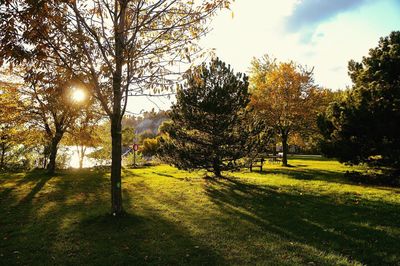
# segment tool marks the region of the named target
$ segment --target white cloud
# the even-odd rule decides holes
[[[285,25],[288,17],[292,15],[297,1],[293,0],[280,1],[264,0],[241,1],[237,0],[232,8],[235,15],[232,20],[229,12],[223,12],[214,22],[214,31],[202,41],[203,46],[216,48],[217,55],[233,66],[236,71],[244,72],[248,70],[252,57],[260,57],[266,53],[275,57],[281,61],[294,60],[301,64],[314,68],[315,77],[318,84],[334,89],[346,88],[344,87],[351,84],[347,74],[347,64],[350,59],[361,60],[362,56],[368,54],[368,49],[376,46],[379,38],[388,35],[392,30],[396,30],[395,25],[400,26],[400,19],[391,1],[381,1],[342,13],[335,12],[335,18],[320,23],[311,29],[304,28],[296,32],[288,32]],[[308,42],[303,41],[308,38]]]
[[[359,61],[368,53],[368,49],[375,47],[380,37],[387,36],[391,31],[400,29],[400,21],[398,0],[390,0],[370,1],[358,8],[335,13],[334,17],[329,16],[329,20],[320,22],[309,29],[303,27],[295,32],[288,32],[286,26],[287,18],[292,15],[296,6],[297,0],[236,0],[232,6],[234,17],[231,16],[231,11],[222,11],[214,20],[212,24],[214,30],[200,42],[204,48],[216,48],[216,54],[223,60],[232,65],[235,71],[246,72],[248,71],[252,57],[260,57],[266,53],[277,58],[281,61],[293,60],[309,67],[314,67],[315,79],[319,85],[333,89],[342,89],[351,84],[347,74],[347,65],[350,58]],[[158,108],[153,104],[142,97],[131,100],[129,110],[136,108],[135,110]],[[164,109],[168,108],[170,101],[167,99],[155,100]]]

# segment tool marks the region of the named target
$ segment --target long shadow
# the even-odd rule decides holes
[[[267,169],[259,174],[264,175],[272,174],[281,175],[285,175],[292,179],[303,180],[311,180],[322,181],[330,183],[346,184],[351,185],[360,185],[366,187],[374,187],[385,190],[385,189],[394,190],[400,191],[398,185],[386,185],[378,183],[357,182],[357,181],[346,178],[344,172],[316,169],[311,169],[303,168],[298,165],[294,168],[287,168],[283,167],[281,168]]]
[[[32,175],[33,174],[27,174],[23,180],[25,180],[25,181],[18,182],[17,186],[21,185],[26,182],[28,182],[26,180],[30,180],[30,182],[36,182],[36,183],[30,192],[22,199],[20,201],[17,205],[23,205],[27,204],[32,201],[36,194],[42,190],[42,189],[46,184],[53,176],[47,174],[39,175],[36,173]]]
[[[227,178],[223,180],[210,180],[206,188],[206,192],[213,202],[219,206],[221,211],[227,215],[227,220],[236,219],[249,222],[260,228],[264,233],[268,232],[288,243],[299,243],[329,253],[339,254],[351,260],[355,260],[370,265],[396,265],[400,263],[400,257],[398,251],[398,244],[400,240],[400,235],[393,232],[389,229],[399,230],[399,205],[371,202],[364,200],[360,201],[336,202],[333,198],[326,196],[318,196],[301,193],[283,193],[273,187],[248,184],[234,178]],[[303,251],[299,247],[297,251],[304,257],[322,266],[328,262]]]
[[[3,190],[0,194],[0,198],[5,198],[12,192],[17,188],[23,185],[30,183],[35,183],[41,180],[41,179],[49,177],[50,176],[45,177],[45,173],[44,171],[36,170],[32,170],[32,171],[25,173],[4,173],[0,174],[0,183],[1,187],[4,183],[12,182],[10,183],[15,183],[15,185],[11,187],[9,187]]]
[[[13,177],[9,182],[11,181],[15,184],[11,187],[8,187],[0,192],[0,198],[3,203],[0,209],[0,211],[7,207],[11,207],[12,212],[16,212],[28,209],[30,209],[31,202],[36,195],[41,191],[48,181],[54,177],[45,173],[45,171],[35,170],[18,176],[18,178]],[[17,190],[21,188],[25,189],[25,186],[31,187],[27,190],[30,191],[22,197],[17,197],[18,192]],[[25,192],[24,189],[21,193],[21,194]]]
[[[0,210],[2,214],[7,215],[8,219],[0,219],[0,265],[137,265],[188,265],[225,264],[223,258],[206,246],[198,241],[177,224],[165,219],[157,212],[142,216],[127,215],[119,218],[108,215],[110,209],[109,180],[104,171],[65,171],[62,176],[54,177],[35,175],[29,177],[29,189],[19,204],[10,205],[0,202]],[[126,207],[132,200],[128,191],[123,191]],[[7,193],[7,202],[16,201],[15,196],[12,191]],[[28,180],[18,180],[22,183]]]
[[[327,158],[322,156],[315,156],[309,155],[311,156],[297,155],[292,155],[288,156],[288,158],[289,163],[292,160],[312,161],[331,161],[336,162],[336,160],[331,158]]]
[[[152,174],[153,173],[160,176],[169,177],[173,178],[175,177],[169,174],[162,173],[158,172],[154,172],[153,170]]]
[[[86,205],[84,196],[78,197],[91,189],[95,193],[101,185],[98,180],[86,180],[75,175],[74,171],[61,171],[53,176],[47,175],[45,171],[32,171],[18,177],[15,181],[14,187],[7,190],[7,194],[2,194],[2,198],[0,202],[0,212],[2,216],[0,220],[0,248],[1,252],[0,261],[0,265],[13,265],[18,264],[33,265],[54,264],[54,258],[58,257],[63,258],[63,254],[57,254],[53,252],[53,247],[57,240],[58,235],[63,235],[63,229],[70,221],[90,212],[90,207]],[[101,201],[97,200],[92,200],[101,206]],[[93,207],[98,208],[97,204]]]
[[[124,217],[116,219],[110,216],[95,216],[82,221],[77,227],[78,234],[74,237],[80,240],[79,248],[79,252],[84,252],[87,256],[78,260],[73,258],[67,261],[72,264],[77,263],[87,265],[224,265],[224,259],[211,249],[205,246],[191,236],[182,228],[178,225],[164,219],[160,216],[155,215],[149,216],[137,216],[128,214]],[[104,256],[104,254],[109,254],[109,256]]]
[[[300,167],[296,167],[288,168],[283,167],[281,168],[275,168],[271,169],[267,168],[260,174],[265,175],[275,174],[280,175],[285,175],[292,179],[303,180],[316,180],[328,182],[332,183],[349,184],[358,184],[355,182],[353,182],[344,178],[344,173],[342,172],[326,170],[314,169],[309,169]]]

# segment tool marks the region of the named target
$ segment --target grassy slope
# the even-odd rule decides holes
[[[67,171],[51,178],[40,172],[0,175],[0,265],[23,264],[27,265],[72,264],[112,265],[133,264],[256,264],[283,265],[306,264],[311,265],[364,264],[373,265],[400,264],[399,246],[400,238],[400,189],[371,187],[349,184],[340,178],[347,168],[333,161],[325,160],[299,159],[289,161],[294,167],[288,168],[267,164],[266,173],[227,173],[227,178],[223,180],[205,179],[203,173],[189,173],[166,166],[124,171],[123,191],[124,205],[129,215],[118,220],[106,215],[109,209],[109,175],[102,172],[92,171]]]

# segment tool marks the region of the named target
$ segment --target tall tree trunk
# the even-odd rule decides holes
[[[287,156],[288,152],[288,146],[287,142],[288,138],[288,132],[285,130],[281,132],[282,147],[283,151],[282,165],[284,166],[288,166]]]
[[[121,123],[123,112],[121,107],[122,93],[122,70],[124,58],[123,50],[125,45],[125,24],[127,1],[115,1],[115,15],[117,16],[118,5],[120,10],[118,17],[115,17],[114,25],[115,31],[114,35],[115,43],[115,70],[113,74],[113,108],[111,116],[110,114],[111,124],[112,148],[111,181],[111,211],[114,216],[119,216],[123,213],[122,200],[121,175],[121,158],[122,146],[121,148],[122,140],[122,127]]]
[[[112,149],[111,179],[111,198],[112,204],[111,209],[113,216],[118,216],[123,213],[122,200],[121,177],[121,152],[122,150],[121,145],[122,139],[121,128],[122,128],[121,124],[120,115],[113,115],[111,122]]]
[[[50,151],[49,163],[47,167],[47,171],[49,174],[53,174],[55,173],[56,165],[56,158],[58,149],[58,145],[63,136],[63,132],[56,132],[51,142]]]

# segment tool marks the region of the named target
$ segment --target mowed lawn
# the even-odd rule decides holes
[[[331,160],[312,158],[301,158],[288,161],[294,167],[286,168],[266,163],[263,173],[243,171],[225,174],[225,179],[206,178],[203,172],[186,172],[164,165],[138,169],[125,169],[123,173],[123,191],[124,205],[127,215],[117,219],[108,215],[110,198],[109,174],[103,171],[79,170],[63,171],[52,177],[40,171],[25,173],[0,175],[0,265],[139,265],[143,264],[162,265],[245,265],[400,265],[400,189],[353,184],[343,179],[343,173],[350,168]]]

